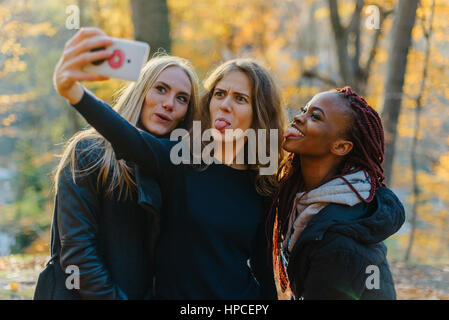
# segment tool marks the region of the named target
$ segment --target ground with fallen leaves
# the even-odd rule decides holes
[[[416,265],[399,262],[389,261],[395,282],[398,300],[449,300],[449,264],[439,265]],[[23,300],[32,299],[38,275],[42,270],[48,258],[47,256],[37,255],[14,255],[6,257],[0,257],[0,300]]]

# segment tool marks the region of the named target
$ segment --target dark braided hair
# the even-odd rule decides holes
[[[384,135],[381,120],[377,112],[360,96],[348,86],[334,90],[348,102],[351,118],[351,123],[344,134],[346,139],[353,143],[353,148],[342,162],[338,170],[338,174],[321,183],[323,184],[338,177],[344,180],[363,202],[372,202],[376,191],[379,187],[384,186],[384,171],[382,165],[384,158]],[[281,237],[289,217],[293,200],[303,183],[299,154],[290,153],[278,170],[278,179],[280,183],[272,203],[268,222],[270,223],[268,230],[272,230],[272,250],[275,271],[278,275],[282,293],[288,288],[289,283],[285,268],[282,262],[280,247]],[[343,176],[356,172],[360,170],[364,171],[371,184],[371,190],[368,198],[364,200],[357,191]]]

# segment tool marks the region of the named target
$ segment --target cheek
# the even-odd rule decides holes
[[[313,133],[315,134],[311,134],[309,138],[311,138],[306,141],[305,149],[306,149],[315,154],[326,154],[330,152],[330,149],[333,142],[335,138],[335,134],[334,136],[331,131],[326,131],[330,129],[328,127],[327,129],[323,129]]]
[[[252,123],[253,114],[252,109],[250,106],[246,106],[246,107],[239,109],[237,116],[238,116],[239,122],[239,126],[244,128],[245,129],[250,128]]]
[[[175,120],[179,121],[186,116],[188,109],[188,105],[182,104],[181,104],[177,107],[176,112]]]
[[[218,107],[215,101],[213,100],[215,99],[212,99],[209,104],[209,110],[211,121],[212,122],[215,117],[216,112],[217,114]]]
[[[212,98],[209,104],[209,110],[210,114],[215,113],[218,109],[217,101],[213,98]]]
[[[149,105],[144,105],[142,108],[140,115],[140,120],[142,124],[147,128],[145,129],[149,129],[148,127],[151,123],[152,122],[151,117],[153,113],[153,109],[155,109],[148,106]]]
[[[152,118],[152,116],[156,108],[157,103],[155,95],[147,94],[144,101],[140,114],[140,122],[144,129],[152,133],[159,134],[159,132],[153,132],[156,125],[157,128],[158,124],[157,125]]]
[[[312,126],[308,128],[307,133],[307,140],[316,145],[316,147],[320,148],[323,146],[327,145],[327,143],[330,137],[329,138],[329,134],[327,131],[328,129],[322,127],[315,125],[317,126]]]
[[[151,114],[155,107],[157,103],[155,96],[151,94],[147,94],[145,98],[141,113],[143,115],[147,115]]]

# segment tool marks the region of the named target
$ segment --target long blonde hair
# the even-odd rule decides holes
[[[76,174],[88,174],[97,168],[99,171],[97,178],[97,188],[106,187],[106,194],[111,196],[117,187],[119,200],[124,195],[125,199],[132,196],[132,192],[136,186],[133,175],[132,169],[128,166],[124,160],[117,160],[112,147],[110,143],[97,132],[93,127],[76,133],[66,142],[61,159],[56,169],[54,180],[55,186],[55,191],[57,192],[58,181],[62,171],[69,164],[73,181],[75,181]],[[150,59],[142,69],[138,80],[120,89],[118,93],[119,97],[113,108],[124,118],[134,125],[138,125],[143,104],[147,93],[162,72],[168,67],[175,66],[182,68],[190,79],[191,85],[191,96],[189,101],[188,110],[183,121],[179,123],[178,128],[190,129],[194,118],[197,116],[200,92],[199,81],[197,76],[191,64],[188,60],[178,57],[158,54],[159,55]],[[82,154],[89,154],[95,150],[103,151],[102,155],[86,168],[81,170],[76,170],[75,165],[76,157]],[[79,143],[84,140],[91,140],[87,147],[80,150],[76,150]],[[108,178],[112,179],[108,184]]]
[[[278,129],[278,163],[282,162],[285,153],[282,148],[282,138],[285,125],[285,117],[283,111],[280,91],[270,73],[260,64],[256,60],[248,58],[239,58],[225,62],[212,71],[204,82],[204,88],[206,92],[202,97],[200,104],[200,112],[201,128],[209,128],[211,125],[209,106],[216,86],[223,77],[232,71],[240,71],[247,75],[251,83],[251,97],[253,112],[252,129],[264,129],[268,131],[271,129]],[[278,184],[276,175],[263,175],[257,174],[255,181],[255,186],[258,193],[265,196],[271,196],[274,192]],[[249,165],[249,170],[259,171],[261,166],[258,162],[253,165]],[[270,137],[268,133],[267,138],[267,150],[270,150]]]

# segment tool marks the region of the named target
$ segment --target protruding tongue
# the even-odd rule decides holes
[[[216,129],[220,131],[221,131],[226,128],[226,127],[230,125],[225,121],[221,120],[216,120],[214,124]]]
[[[290,137],[288,136],[298,137],[300,136],[298,132],[293,128],[289,127],[291,128],[288,128],[285,132],[283,136],[285,138]]]

